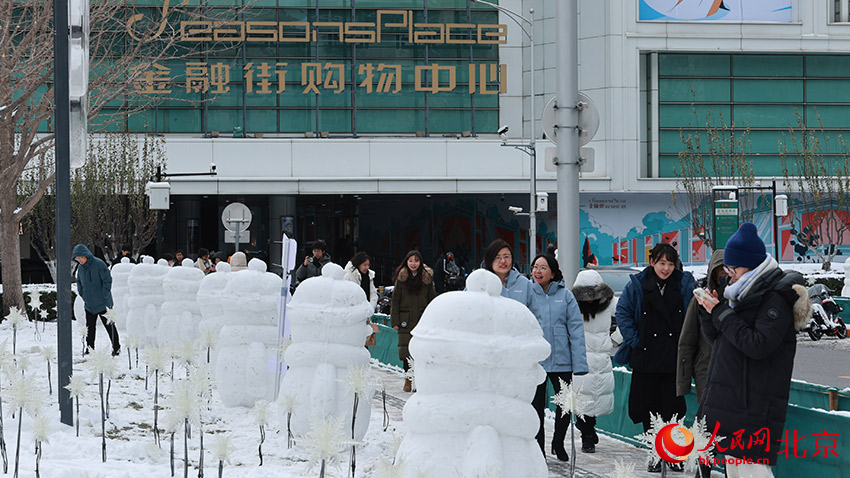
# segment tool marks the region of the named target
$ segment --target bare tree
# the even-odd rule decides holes
[[[714,249],[713,212],[712,191],[713,187],[722,185],[733,186],[751,186],[755,183],[752,162],[747,153],[749,149],[749,128],[736,129],[734,122],[727,125],[720,114],[717,121],[712,121],[712,112],[706,115],[705,127],[694,132],[680,131],[683,147],[678,156],[678,165],[675,169],[675,173],[678,178],[677,190],[686,197],[685,210],[693,233],[703,241],[708,248]],[[756,198],[749,194],[739,195],[739,210],[749,215]],[[672,200],[676,203],[675,193]]]
[[[785,140],[779,144],[781,162],[790,205],[794,212],[791,216],[794,222],[793,233],[795,246],[799,245],[802,253],[807,250],[813,252],[822,263],[823,270],[830,270],[832,261],[838,252],[838,245],[845,243],[844,239],[850,229],[850,218],[847,213],[850,208],[850,150],[842,133],[836,133],[832,137],[824,129],[818,117],[818,127],[808,127],[798,113],[796,128],[790,128]]]
[[[38,133],[43,124],[52,124],[54,92],[53,83],[54,42],[52,2],[40,0],[0,0],[0,58],[0,183],[0,260],[2,264],[3,316],[11,305],[23,307],[18,230],[24,217],[30,213],[55,178],[53,171],[31,187],[22,190],[18,186],[22,178],[31,168],[38,167],[38,159],[53,148],[53,133]],[[155,101],[155,94],[147,96],[136,87],[147,72],[141,65],[188,57],[208,46],[202,43],[180,43],[180,29],[166,21],[170,14],[185,20],[210,20],[215,27],[220,21],[235,18],[241,8],[204,9],[182,5],[170,8],[167,0],[161,9],[146,8],[146,12],[154,11],[163,18],[150,17],[142,13],[134,14],[133,5],[124,1],[110,2],[92,2],[90,6],[91,35],[90,40],[89,118],[95,117],[105,105],[126,95],[133,94],[132,109],[143,109]],[[126,109],[124,115],[133,113]]]

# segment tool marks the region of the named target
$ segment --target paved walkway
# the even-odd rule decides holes
[[[608,478],[614,469],[614,464],[620,461],[627,464],[635,464],[635,471],[634,476],[638,478],[657,478],[662,475],[655,473],[647,473],[646,468],[647,450],[638,448],[622,441],[600,434],[600,441],[596,448],[596,453],[588,454],[580,451],[580,438],[576,429],[576,441],[578,460],[576,464],[576,476],[583,478]],[[383,368],[373,367],[373,373],[377,374],[386,386],[387,394],[387,405],[391,420],[396,421],[402,421],[402,408],[412,393],[406,393],[402,391],[404,379],[400,373]],[[551,478],[569,476],[569,462],[560,462],[553,456],[547,456],[547,462]],[[551,443],[551,438],[554,422],[551,418],[546,424],[547,443]],[[686,474],[668,471],[667,476],[671,478],[692,477],[691,473]],[[723,473],[714,472],[711,478],[723,478]],[[573,458],[570,448],[568,452]]]

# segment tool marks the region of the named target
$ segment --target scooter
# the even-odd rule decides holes
[[[845,324],[839,316],[839,314],[843,309],[831,296],[827,287],[822,284],[816,284],[808,289],[808,294],[812,303],[813,314],[806,329],[810,337],[814,342],[825,336],[833,336],[843,340],[847,335],[847,329]]]

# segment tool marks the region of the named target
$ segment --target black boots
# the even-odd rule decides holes
[[[559,444],[553,443],[552,448],[552,453],[556,455],[557,459],[561,461],[569,461],[569,456],[566,451],[564,447],[563,442]]]

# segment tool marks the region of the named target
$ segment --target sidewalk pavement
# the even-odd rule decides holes
[[[596,447],[596,453],[588,454],[580,451],[580,441],[578,429],[576,431],[576,445],[577,449],[576,476],[583,478],[607,478],[613,473],[615,463],[635,464],[634,477],[639,478],[660,478],[660,473],[650,473],[646,471],[647,451],[599,432],[599,442]],[[373,363],[372,370],[383,382],[387,392],[387,405],[391,420],[398,422],[402,420],[402,409],[407,399],[413,394],[402,391],[404,379],[402,374],[383,365],[377,366]],[[561,462],[555,457],[547,454],[547,462],[550,478],[569,477],[570,462]],[[554,426],[554,419],[546,419],[547,444],[551,442],[551,438]],[[693,478],[693,473],[670,472],[665,473],[668,478]],[[714,470],[711,478],[723,478],[723,474]],[[566,446],[571,460],[576,458],[572,456],[569,441]]]

